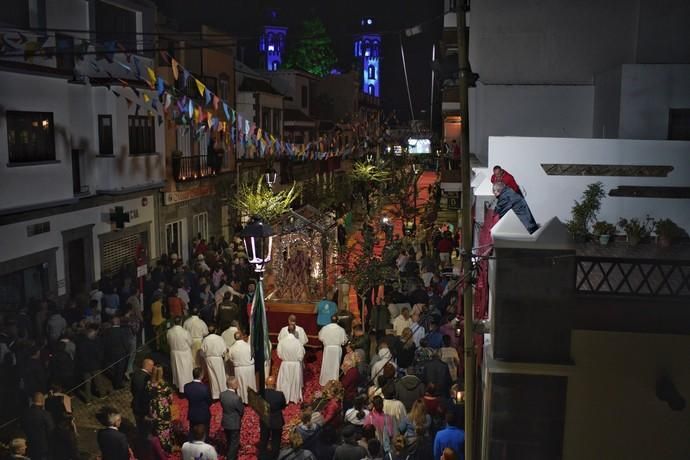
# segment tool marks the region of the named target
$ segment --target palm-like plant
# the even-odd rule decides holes
[[[283,214],[289,210],[291,205],[294,201],[301,193],[301,187],[294,183],[290,188],[274,193],[271,188],[264,184],[264,180],[258,180],[255,186],[244,184],[241,185],[236,195],[231,202],[232,205],[240,214],[252,216],[257,216],[268,222],[274,221]]]
[[[353,166],[349,174],[351,178],[354,182],[367,183],[373,183],[371,182],[380,183],[390,180],[390,172],[382,169],[379,165],[365,162],[356,162]]]

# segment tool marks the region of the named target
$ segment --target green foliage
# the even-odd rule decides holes
[[[626,234],[629,240],[642,240],[650,236],[651,231],[654,227],[654,220],[648,216],[647,217],[644,222],[637,218],[626,219],[622,218],[619,220],[618,225]]]
[[[353,182],[366,183],[379,183],[389,181],[391,177],[390,173],[382,168],[378,165],[361,161],[354,163],[349,175]]]
[[[566,223],[568,229],[572,236],[577,240],[582,240],[586,239],[590,232],[590,226],[596,221],[596,217],[600,209],[602,200],[605,196],[605,191],[602,182],[597,182],[588,185],[586,189],[583,193],[580,201],[576,201],[571,210],[572,219]]]
[[[289,47],[284,67],[302,69],[315,75],[322,77],[328,75],[338,61],[333,48],[331,40],[322,21],[317,18],[305,20],[302,25],[302,29],[299,38],[293,47]]]
[[[612,236],[614,235],[616,230],[616,226],[612,224],[605,221],[597,221],[592,228],[592,233],[597,236],[607,235]]]
[[[655,222],[655,233],[660,237],[667,238],[669,242],[673,242],[679,239],[684,238],[688,236],[687,232],[670,219],[661,219]]]
[[[275,193],[264,183],[263,179],[259,179],[254,187],[244,183],[240,186],[236,196],[232,199],[231,204],[240,214],[252,216],[258,216],[267,222],[272,222],[290,209],[290,205],[301,194],[301,188],[295,183],[288,189]]]

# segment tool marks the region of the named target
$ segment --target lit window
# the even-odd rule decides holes
[[[372,65],[371,64],[368,68],[368,79],[372,80],[376,79],[376,70],[374,66]]]
[[[268,50],[269,52],[273,52],[275,48],[274,49],[274,45],[270,44],[272,45],[268,45]]]

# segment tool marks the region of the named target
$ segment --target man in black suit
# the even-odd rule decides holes
[[[275,390],[275,378],[271,376],[266,379],[264,393],[263,397],[269,405],[269,423],[267,426],[261,419],[260,428],[260,442],[259,444],[260,458],[269,458],[276,459],[279,453],[284,421],[282,410],[286,407],[286,401],[283,393],[279,391]],[[270,440],[270,452],[267,456],[267,449]]]
[[[424,363],[423,380],[425,384],[434,383],[436,386],[440,395],[448,395],[452,382],[448,366],[445,362],[441,361],[439,357],[439,351],[436,350],[431,360]]]
[[[103,344],[98,334],[98,327],[90,326],[86,330],[77,340],[75,357],[78,380],[84,382],[80,390],[81,395],[86,404],[90,403],[94,394],[98,397],[106,395],[99,384],[103,379],[99,373],[102,366],[104,353]]]
[[[244,410],[244,406],[237,392],[238,384],[237,378],[233,376],[227,378],[227,390],[220,393],[220,401],[223,411],[223,415],[221,425],[225,432],[228,445],[227,459],[232,459],[237,458],[239,447],[239,435],[241,427],[241,420]]]
[[[25,411],[21,419],[21,426],[27,437],[28,447],[28,455],[31,459],[40,460],[48,459],[50,456],[50,441],[54,427],[54,423],[49,413],[44,410],[44,394],[39,392],[33,395],[31,407]]]
[[[136,370],[133,374],[131,379],[132,409],[138,429],[141,434],[148,434],[147,428],[146,417],[149,413],[150,396],[146,390],[146,385],[150,379],[151,373],[154,366],[154,360],[147,358],[142,361],[141,369]]]
[[[106,364],[110,366],[113,386],[116,389],[124,388],[123,382],[127,364],[127,357],[130,353],[130,344],[131,332],[130,328],[120,326],[121,321],[119,316],[112,317],[112,323],[111,327],[105,330],[103,336],[103,341],[105,352]]]
[[[97,432],[97,438],[102,460],[129,460],[129,446],[126,435],[118,430],[122,420],[120,414],[112,408],[103,408],[98,418],[105,427]]]
[[[184,394],[187,399],[189,404],[188,417],[190,427],[200,424],[204,425],[207,433],[209,432],[210,420],[211,416],[210,411],[210,407],[212,403],[211,392],[209,386],[201,382],[202,369],[197,367],[193,369],[193,381],[184,385]]]

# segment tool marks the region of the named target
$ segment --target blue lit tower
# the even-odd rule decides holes
[[[276,71],[281,67],[282,63],[287,31],[287,27],[275,25],[277,18],[277,14],[276,10],[269,10],[269,20],[271,24],[263,26],[263,32],[259,41],[259,49],[264,59],[264,64],[267,71]]]
[[[361,23],[363,32],[355,37],[354,46],[354,54],[361,66],[360,70],[362,74],[362,91],[376,97],[380,97],[380,68],[379,64],[380,60],[381,38],[380,34],[373,32],[373,26],[374,22],[372,18],[364,18]]]

